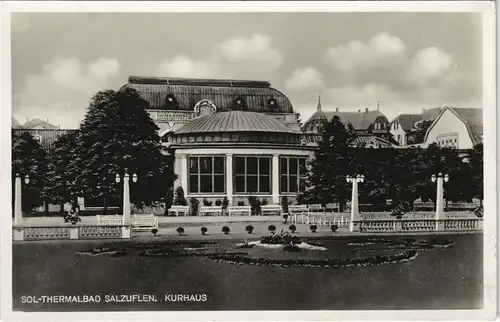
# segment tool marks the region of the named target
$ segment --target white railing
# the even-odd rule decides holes
[[[251,206],[229,206],[228,209],[229,216],[233,216],[235,214],[245,214],[249,216],[251,216]]]

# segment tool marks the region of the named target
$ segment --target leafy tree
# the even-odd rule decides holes
[[[71,193],[76,196],[81,194],[87,198],[106,198],[110,200],[122,200],[122,184],[115,184],[116,173],[122,177],[126,171],[131,175],[136,172],[138,179],[137,183],[131,183],[130,187],[131,201],[140,207],[144,205],[148,206],[167,197],[175,179],[172,154],[162,155],[158,128],[147,112],[148,103],[133,89],[127,89],[116,91],[108,90],[99,92],[93,97],[76,138],[74,156],[70,161],[69,168],[69,176],[75,178],[71,188]]]
[[[415,142],[413,143],[423,143],[428,129],[433,122],[429,120],[424,120],[419,122],[415,124],[416,129],[415,138]]]
[[[47,198],[42,189],[47,185],[46,182],[49,162],[46,153],[40,144],[28,133],[25,132],[18,135],[12,134],[12,176],[13,208],[15,203],[15,182],[16,174],[20,175],[22,179],[22,210],[26,212],[31,211],[42,203]],[[30,179],[29,184],[24,184],[24,178],[27,174]]]
[[[470,154],[468,159],[469,163],[468,164],[472,170],[472,184],[471,184],[474,188],[474,197],[479,199],[482,206],[482,202],[484,198],[484,178],[483,173],[484,169],[483,156],[484,155],[483,148],[483,144],[481,143],[474,147]]]

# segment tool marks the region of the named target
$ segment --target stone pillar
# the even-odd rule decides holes
[[[233,205],[233,154],[231,153],[227,153],[226,156],[226,192],[227,198],[229,201],[229,205]]]
[[[174,172],[177,176],[177,178],[174,183],[174,189],[175,189],[180,186],[182,186],[181,180],[183,175],[181,171],[182,171],[181,166],[181,157],[182,155],[175,154],[174,165]],[[186,189],[186,187],[183,187],[183,189]]]
[[[123,178],[123,225],[127,226],[130,225],[131,208],[130,203],[130,190],[129,192],[130,186],[129,181],[129,177],[128,173],[126,173]]]
[[[14,224],[15,226],[22,225],[22,187],[21,178],[18,173],[17,175],[16,173],[15,184],[15,195],[14,220]]]
[[[179,172],[180,179],[180,183],[184,190],[186,195],[189,193],[188,190],[188,172],[187,155],[183,154],[178,155],[178,156],[180,160],[180,174]]]
[[[436,206],[436,230],[439,230],[439,220],[445,219],[444,218],[444,204],[443,183],[443,177],[441,176],[437,176],[437,185]]]
[[[352,184],[352,188],[351,209],[351,214],[350,231],[352,232],[354,231],[355,223],[359,218],[358,194],[358,183],[356,179],[357,178],[353,178]]]
[[[80,207],[80,210],[85,210],[85,202],[84,197],[77,197],[77,202]]]
[[[280,182],[279,177],[279,156],[278,154],[274,154],[272,158],[272,199],[274,204],[278,204],[280,203],[279,182]]]

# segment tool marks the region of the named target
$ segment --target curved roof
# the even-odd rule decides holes
[[[290,128],[282,122],[274,117],[259,113],[253,112],[232,111],[230,112],[222,112],[207,116],[203,116],[195,119],[186,124],[174,133],[177,135],[181,134],[203,133],[239,132],[257,132],[276,133],[299,134],[301,133]]]
[[[34,119],[29,121],[22,126],[22,128],[27,129],[33,129],[37,128],[46,129],[58,129],[58,127],[52,124],[51,124],[44,120],[38,119]]]
[[[132,88],[138,91],[141,97],[147,101],[152,109],[185,110],[192,110],[197,102],[207,99],[214,103],[219,111],[228,111],[241,109],[237,102],[238,100],[243,101],[248,111],[259,112],[294,113],[292,106],[288,98],[281,92],[271,87],[269,82],[261,81],[227,80],[199,79],[177,78],[141,77],[131,76],[128,83],[121,88]],[[167,101],[167,95],[172,95],[176,102]],[[272,105],[269,102],[274,101]]]

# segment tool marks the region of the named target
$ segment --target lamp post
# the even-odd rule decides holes
[[[123,208],[122,206],[123,214],[122,212],[123,218],[123,225],[126,226],[130,225],[130,215],[131,211],[130,200],[130,191],[129,176],[127,172],[126,171],[123,177]],[[121,179],[119,174],[116,174],[115,181],[120,184]],[[135,182],[137,181],[137,175],[133,173],[132,177],[132,181]]]
[[[439,220],[443,218],[444,210],[444,199],[443,186],[443,182],[448,182],[449,178],[448,174],[443,175],[442,173],[437,174],[439,175],[434,175],[434,173],[431,177],[431,181],[433,182],[437,182],[436,208],[436,230],[438,230],[438,224]]]
[[[346,178],[347,183],[348,182],[352,182],[352,189],[351,208],[351,212],[350,231],[353,232],[354,230],[354,223],[359,217],[358,191],[358,183],[363,183],[365,178],[364,175],[351,176],[349,174]]]
[[[22,223],[22,185],[21,176],[18,174],[16,174],[15,183],[15,197],[14,218],[14,225],[21,225]],[[29,184],[30,180],[29,175],[26,175],[24,178],[25,184]]]

